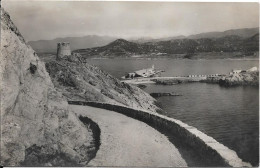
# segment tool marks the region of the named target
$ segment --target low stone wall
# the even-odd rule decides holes
[[[168,137],[168,138],[179,150],[182,156],[186,161],[189,166],[224,166],[241,167],[246,166],[251,167],[251,165],[242,161],[237,155],[235,151],[231,150],[211,137],[210,137],[198,130],[194,127],[188,125],[178,120],[164,116],[153,112],[137,110],[122,106],[110,104],[94,102],[69,101],[68,104],[81,105],[85,105],[105,109],[117,112],[138,120],[144,122],[149,125],[156,129]]]

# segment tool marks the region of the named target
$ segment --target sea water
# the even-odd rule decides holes
[[[149,93],[156,92],[175,92],[183,95],[184,96],[170,97],[161,97],[156,100],[162,105],[162,109],[166,112],[165,115],[178,119],[188,124],[197,128],[201,131],[214,138],[236,152],[242,160],[249,162],[255,166],[257,166],[259,162],[259,87],[229,87],[231,88],[222,87],[217,84],[195,83],[188,83],[186,84],[172,85],[168,86],[149,84],[147,86],[144,90]],[[162,76],[173,76],[197,74],[227,74],[233,69],[248,69],[254,66],[258,66],[258,61],[254,60],[186,60],[164,59],[101,59],[97,60],[93,59],[88,61],[118,78],[125,75],[125,73],[150,67],[154,64],[156,69],[162,69],[166,71]]]

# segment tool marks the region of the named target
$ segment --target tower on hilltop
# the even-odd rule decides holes
[[[71,55],[70,43],[68,42],[60,42],[62,43],[57,43],[57,54],[56,58],[57,60],[62,58],[63,57],[67,55]]]

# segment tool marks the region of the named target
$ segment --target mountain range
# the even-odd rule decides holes
[[[73,50],[91,48],[104,46],[118,39],[118,37],[107,36],[89,35],[88,36],[78,37],[72,37],[58,38],[51,40],[49,40],[29,41],[28,44],[31,45],[34,50],[39,53],[56,53],[57,49],[57,43],[60,42],[70,42],[72,51]],[[160,38],[155,39],[153,38],[148,37],[136,38],[131,38],[125,39],[131,42],[137,43],[141,44],[150,42],[152,43],[164,41],[168,41],[186,39],[192,39],[197,40],[195,39],[210,38],[208,39],[222,38],[226,36],[239,36],[239,37],[244,39],[249,38],[258,33],[259,33],[259,28],[246,28],[242,29],[233,29],[221,32],[211,32],[203,33],[187,36],[179,36]]]
[[[156,57],[161,56],[170,56],[178,54],[183,54],[183,58],[188,58],[195,54],[202,53],[239,53],[244,56],[245,55],[255,55],[255,52],[258,52],[259,48],[259,32],[250,37],[243,38],[243,37],[235,35],[230,35],[222,37],[216,38],[210,38],[188,39],[177,39],[165,41],[160,41],[141,43],[137,43],[128,41],[123,39],[119,39],[108,44],[107,46],[91,48],[75,50],[74,52],[79,53],[85,57],[119,57],[145,56],[149,57],[154,56]]]
[[[184,39],[184,38],[188,39],[192,39],[209,38],[218,38],[233,35],[239,36],[243,38],[248,38],[258,33],[259,32],[259,28],[258,27],[256,28],[250,28],[236,29],[232,29],[221,32],[209,32],[197,34],[186,36],[182,36],[184,35],[170,37],[160,38],[155,39],[149,38],[141,38],[136,40],[132,40],[132,42],[136,42],[140,43],[151,42],[165,41],[177,39]]]

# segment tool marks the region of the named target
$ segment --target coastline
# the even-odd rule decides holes
[[[244,8],[238,4],[221,5],[183,4],[179,6],[175,4],[132,3],[115,2],[111,3],[83,3],[65,2],[61,4],[50,3],[45,5],[29,3],[21,6],[17,3],[8,4],[6,0],[1,9],[1,53],[0,57],[1,115],[1,153],[0,166],[52,166],[131,167],[259,167],[259,22],[252,23],[260,16],[256,6]],[[173,37],[177,33],[190,35]],[[166,37],[154,39],[162,35]],[[13,23],[19,23],[19,28]],[[33,39],[38,41],[28,41]]]

